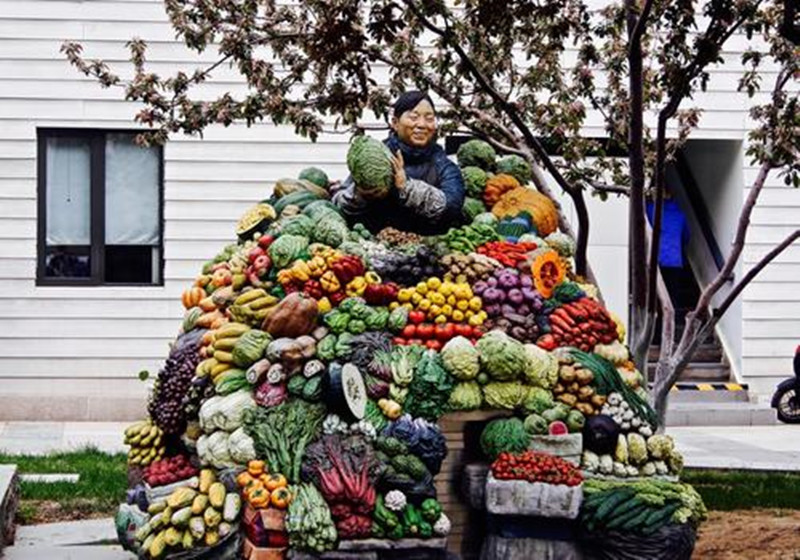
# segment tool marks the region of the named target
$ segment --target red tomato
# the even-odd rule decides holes
[[[425,339],[429,339],[433,337],[434,333],[434,329],[433,325],[427,324],[421,324],[417,326],[417,334],[420,338]]]
[[[549,334],[545,334],[540,337],[539,338],[536,343],[539,347],[543,349],[548,351],[556,349],[556,342],[553,336]]]
[[[451,323],[447,323],[442,325],[437,325],[435,328],[435,335],[438,340],[445,342],[449,340],[454,337],[455,331],[455,326]]]
[[[408,341],[408,345],[420,345],[420,346],[424,345],[424,341],[418,338],[415,338]]]
[[[425,346],[430,349],[438,351],[442,348],[442,343],[438,340],[432,339],[434,340],[430,340],[426,341]]]
[[[410,339],[415,337],[417,333],[417,328],[414,324],[409,324],[404,327],[402,331],[402,336],[407,339]]]
[[[406,339],[405,339],[401,337],[394,337],[392,341],[394,345],[399,345],[401,346],[406,345]]]
[[[468,338],[471,338],[473,334],[473,329],[469,324],[459,323],[454,325],[454,331],[456,335],[461,336]]]
[[[409,312],[408,317],[409,321],[414,324],[420,324],[424,321],[426,316],[424,312],[415,310]]]

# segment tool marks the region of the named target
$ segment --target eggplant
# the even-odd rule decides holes
[[[355,365],[348,363],[343,366],[334,362],[329,365],[328,370],[324,377],[324,386],[323,390],[324,400],[328,405],[331,411],[346,421],[353,422],[363,419],[368,398],[364,381],[362,374]]]

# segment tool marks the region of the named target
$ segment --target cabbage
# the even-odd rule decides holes
[[[458,163],[460,167],[477,166],[485,171],[493,168],[496,156],[494,148],[487,142],[477,139],[472,139],[463,144],[458,148],[457,155]]]
[[[512,410],[520,406],[527,395],[527,387],[518,382],[496,382],[487,384],[483,388],[484,398],[489,408]]]
[[[525,344],[524,347],[526,359],[526,363],[524,371],[524,376],[527,383],[539,387],[550,389],[555,386],[558,381],[558,370],[559,366],[557,358],[550,353],[534,344]]]
[[[476,347],[480,355],[480,363],[483,369],[494,379],[500,381],[512,381],[518,379],[526,368],[527,359],[525,349],[522,343],[510,337],[501,331],[491,331],[477,341]]]
[[[543,417],[538,414],[529,414],[524,421],[524,426],[527,432],[532,435],[547,435],[549,426],[547,421]]]
[[[482,198],[487,180],[487,176],[484,170],[478,167],[472,166],[468,166],[461,169],[467,195],[476,198]]]
[[[347,165],[357,189],[361,191],[366,191],[378,197],[384,196],[392,188],[394,176],[392,162],[392,154],[383,143],[368,136],[363,135],[355,138],[350,145],[347,156]]]
[[[539,387],[529,387],[523,405],[526,411],[540,414],[554,406],[553,395],[549,390]]]
[[[457,379],[466,381],[474,378],[478,375],[480,368],[479,355],[478,351],[468,339],[462,336],[451,338],[443,348],[440,354],[444,365],[448,372]]]
[[[532,178],[532,169],[530,164],[520,156],[515,154],[511,154],[500,158],[496,163],[496,172],[510,175],[517,179],[523,185],[530,182]]]
[[[474,410],[480,408],[482,403],[482,397],[481,388],[475,381],[467,381],[456,384],[449,398],[448,405],[451,410]]]

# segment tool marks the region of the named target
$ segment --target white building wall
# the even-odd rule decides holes
[[[136,107],[121,100],[120,90],[105,91],[70,67],[59,50],[63,40],[80,40],[88,55],[126,66],[125,42],[136,35],[150,43],[148,57],[154,69],[165,73],[198,60],[175,40],[160,0],[71,1],[67,0],[0,0],[0,323],[5,326],[0,332],[0,389],[5,417],[48,418],[70,413],[73,417],[108,418],[127,416],[141,408],[144,388],[135,375],[144,368],[156,372],[183,315],[178,294],[191,282],[203,262],[231,238],[234,221],[248,205],[267,196],[272,182],[283,176],[293,176],[306,165],[320,165],[334,177],[345,176],[346,136],[325,136],[315,145],[293,135],[292,130],[263,125],[209,129],[204,140],[176,137],[165,147],[165,286],[146,288],[102,287],[36,287],[36,127],[130,128]],[[800,302],[796,282],[800,268],[800,248],[792,250],[744,295],[743,371],[746,378],[757,377],[769,381],[788,372],[788,356],[800,338]],[[604,204],[591,200],[594,218],[589,255],[610,307],[624,318],[627,286],[626,209],[622,200]],[[746,123],[747,100],[735,92],[737,75],[729,69],[714,75],[707,96],[713,100],[702,121],[702,137],[742,139]],[[765,193],[763,206],[756,213],[745,264],[749,263],[798,222],[800,193],[776,186]],[[221,68],[207,90],[210,96],[239,87],[235,71]],[[751,180],[755,171],[745,166],[745,180]]]

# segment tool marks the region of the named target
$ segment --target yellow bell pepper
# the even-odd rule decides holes
[[[293,275],[291,269],[287,268],[288,269],[283,269],[278,272],[277,277],[277,281],[282,285],[286,285],[290,284],[293,280]]]
[[[318,308],[318,312],[322,314],[326,313],[332,310],[332,305],[330,301],[326,296],[317,301]]]
[[[341,287],[341,283],[333,272],[332,270],[327,270],[320,278],[320,283],[322,287],[326,292],[331,293],[338,291]]]
[[[304,282],[310,279],[311,275],[311,271],[307,263],[301,260],[296,260],[293,264],[289,269],[293,278],[294,279],[300,282]]]
[[[373,271],[369,271],[365,273],[364,278],[367,284],[381,284],[382,281],[379,275]]]
[[[367,285],[366,279],[362,276],[357,276],[350,282],[346,285],[345,290],[346,294],[350,297],[354,297],[363,295]]]
[[[327,269],[327,265],[324,258],[318,256],[314,256],[307,264],[310,271],[310,277],[318,278],[324,274]]]

